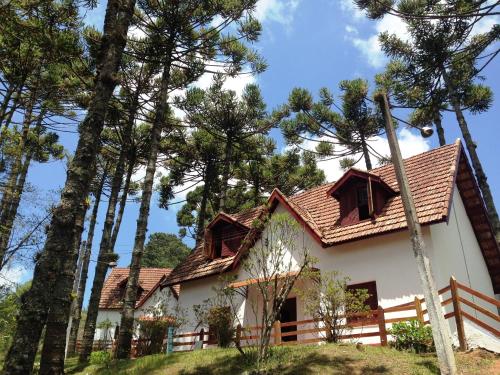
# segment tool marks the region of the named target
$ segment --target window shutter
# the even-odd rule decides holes
[[[213,239],[212,232],[210,229],[206,229],[208,230],[205,230],[204,239],[204,249],[205,255],[209,258],[213,258]]]

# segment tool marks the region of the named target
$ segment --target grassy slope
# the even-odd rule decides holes
[[[273,357],[268,366],[269,374],[434,374],[439,374],[434,355],[419,355],[397,351],[392,349],[376,347],[364,347],[360,350],[351,345],[324,345],[316,346],[281,347],[273,350]],[[120,361],[111,363],[109,367],[92,365],[83,369],[74,366],[72,362],[68,363],[67,374],[97,374],[101,375],[112,374],[180,374],[184,375],[205,374],[238,374],[253,368],[251,361],[245,361],[235,349],[213,349],[186,353],[177,353],[169,356],[163,355],[155,355],[129,361]],[[481,351],[476,351],[469,353],[460,353],[456,355],[460,374],[479,374],[483,375],[500,373],[500,356]]]

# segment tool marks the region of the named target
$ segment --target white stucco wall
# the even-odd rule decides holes
[[[166,288],[162,289],[158,288],[145,302],[143,305],[134,312],[134,317],[138,318],[142,316],[148,316],[152,315],[154,309],[163,309],[167,315],[169,311],[176,302],[171,292],[170,288]],[[96,325],[97,326],[104,321],[109,320],[112,324],[112,328],[108,330],[108,339],[114,338],[116,326],[119,326],[121,321],[121,309],[100,309],[97,316]],[[97,328],[95,333],[94,340],[104,339],[105,331],[106,330]]]
[[[454,194],[448,222],[437,224],[431,226],[431,241],[428,245],[433,261],[433,270],[438,286],[445,285],[449,282],[449,277],[453,275],[461,283],[475,290],[494,298],[494,292],[488,270],[460,195],[456,188]],[[496,339],[492,340],[491,335],[481,328],[467,320],[465,322],[466,335],[471,346],[482,346],[500,352],[500,341]],[[500,330],[500,323],[473,309],[466,305],[461,304],[462,309],[477,318],[495,328]],[[489,310],[494,313],[498,313],[497,309],[492,305],[463,291],[458,291],[463,297]],[[449,319],[455,343],[458,343],[454,319]],[[446,306],[446,312],[453,311],[452,305]],[[480,332],[485,333],[481,338]]]
[[[400,231],[323,249],[304,229],[299,242],[304,244],[313,256],[318,259],[317,267],[323,272],[337,270],[350,277],[353,284],[371,281],[376,282],[379,305],[385,308],[414,300],[415,296],[423,297],[408,232]],[[455,194],[449,222],[423,227],[424,240],[427,246],[432,265],[437,287],[441,288],[448,285],[450,276],[454,274],[457,280],[494,298],[491,282],[486,267],[459,194]],[[187,315],[190,322],[183,330],[192,332],[196,327],[191,307],[214,295],[213,288],[217,283],[218,276],[212,276],[182,284],[179,303],[188,311]],[[248,300],[241,307],[244,325],[255,325],[255,318]],[[303,313],[300,299],[297,299],[297,320],[310,319]],[[386,319],[416,314],[410,311],[387,314]],[[250,277],[241,268],[236,272],[238,280],[245,280]],[[457,334],[453,319],[449,319],[452,336]],[[377,343],[379,338],[368,338],[361,340],[365,343]],[[288,213],[281,205],[276,208],[276,213]],[[249,288],[248,299],[255,298],[252,288]],[[290,256],[297,258],[297,253]],[[362,332],[369,332],[368,327]]]

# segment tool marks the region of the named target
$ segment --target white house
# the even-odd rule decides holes
[[[301,241],[319,261],[316,266],[321,271],[337,270],[350,277],[354,287],[366,288],[372,296],[368,301],[372,308],[385,308],[412,301],[423,296],[393,166],[388,164],[368,172],[350,169],[336,182],[323,185],[287,198],[277,189],[269,198],[267,206],[275,213],[286,213],[296,220],[303,229]],[[500,293],[500,251],[493,234],[480,193],[461,143],[455,143],[405,159],[405,165],[410,184],[438,289],[447,285],[453,274],[459,282],[492,298]],[[188,312],[188,323],[182,330],[188,332],[199,329],[191,306],[201,303],[214,294],[213,289],[222,274],[231,274],[246,287],[246,298],[242,298],[239,311],[244,325],[255,325],[255,317],[250,306],[253,298],[258,298],[255,289],[240,265],[250,247],[265,236],[251,225],[263,213],[264,207],[232,215],[221,213],[207,226],[204,240],[183,263],[176,267],[161,283],[162,287],[181,284],[178,303]],[[466,330],[469,338],[481,335],[481,345],[500,350],[499,339],[466,320]],[[285,318],[289,321],[310,319],[304,313],[300,298],[291,295],[285,306]],[[498,331],[500,326],[498,321],[487,317],[483,320]],[[474,302],[497,315],[495,309],[478,299]],[[448,319],[451,333],[456,340],[456,327],[453,319]],[[373,338],[365,338],[362,342],[373,343]],[[478,313],[465,306],[465,310],[472,314]]]
[[[99,309],[96,324],[95,340],[105,340],[116,339],[118,335],[118,331],[121,320],[121,313],[124,295],[129,273],[129,268],[114,268],[105,281],[99,305]],[[173,271],[169,268],[141,268],[139,276],[139,289],[134,316],[137,319],[151,315],[155,309],[160,308],[162,304],[169,303],[172,298],[178,299],[178,286],[173,286],[169,288],[160,288],[160,284]],[[110,322],[109,324],[102,324],[103,321]],[[104,329],[104,325],[110,325]]]

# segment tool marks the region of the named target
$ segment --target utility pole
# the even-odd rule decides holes
[[[449,326],[445,320],[442,311],[441,304],[431,269],[430,260],[428,256],[422,234],[421,227],[419,223],[413,198],[411,193],[394,127],[387,97],[385,93],[380,93],[376,95],[375,99],[379,104],[384,117],[387,137],[391,153],[391,158],[395,171],[401,196],[413,250],[416,261],[431,326],[441,374],[446,375],[454,375],[457,373],[454,354],[451,343]]]

